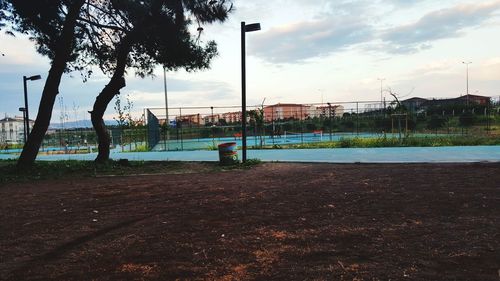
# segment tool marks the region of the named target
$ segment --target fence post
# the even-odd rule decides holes
[[[356,102],[356,113],[357,113],[356,117],[356,121],[357,125],[356,126],[356,132],[358,136],[359,134],[359,102]]]
[[[273,105],[271,112],[271,120],[272,124],[271,129],[271,136],[273,145],[275,144],[274,139],[275,126],[274,117],[274,107]]]
[[[300,118],[299,123],[300,121],[301,135],[301,141],[302,145],[304,143],[303,134],[303,116],[304,118],[303,113],[303,106],[301,103],[300,108]]]
[[[183,132],[182,115],[182,110],[180,106],[179,109],[179,117],[180,127],[180,131],[181,147],[181,151],[183,151]]]
[[[328,101],[327,105],[328,103],[329,111],[329,140],[331,143],[332,139],[332,122],[331,109],[331,105]]]

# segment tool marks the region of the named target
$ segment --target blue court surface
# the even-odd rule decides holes
[[[398,134],[394,134],[388,133],[384,135],[373,133],[336,133],[332,134],[324,133],[319,134],[309,133],[295,133],[285,132],[284,134],[277,136],[262,136],[262,138],[254,136],[249,136],[247,140],[247,146],[250,147],[254,146],[258,147],[262,140],[262,145],[285,145],[307,143],[313,143],[327,141],[340,141],[341,139],[364,138],[398,138]],[[235,142],[240,148],[242,144],[241,138],[229,137],[224,137],[220,138],[209,138],[189,139],[177,140],[161,141],[151,150],[156,151],[163,151],[168,150],[172,151],[195,150],[206,150],[217,145],[218,144],[228,142]],[[435,137],[440,135],[432,134],[413,134],[412,137]],[[444,136],[451,136],[449,135],[441,135]]]
[[[437,163],[468,162],[500,162],[500,146],[457,146],[453,147],[406,147],[384,148],[345,148],[323,149],[286,149],[264,150],[248,150],[247,157],[249,159],[255,158],[263,161],[292,162],[345,163]],[[149,161],[218,161],[218,151],[179,151],[157,152],[120,152],[116,148],[111,154],[111,159],[128,159],[132,161],[138,161],[142,160]],[[60,160],[92,160],[96,157],[96,153],[82,154],[40,155],[36,159],[49,161]],[[14,159],[19,156],[9,154],[0,154],[0,159]],[[239,151],[239,157],[241,160],[241,151]]]

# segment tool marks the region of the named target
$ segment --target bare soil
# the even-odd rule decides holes
[[[71,178],[25,183],[11,183],[0,185],[0,279],[7,280],[500,280],[500,164],[407,164],[367,165],[287,164],[267,163],[245,170],[207,171],[202,163],[192,166],[194,173],[86,178]]]

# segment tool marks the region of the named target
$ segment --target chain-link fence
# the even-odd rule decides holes
[[[252,148],[283,147],[287,145],[334,141],[350,138],[392,138],[442,136],[462,136],[470,137],[485,136],[500,137],[500,110],[499,99],[483,100],[478,98],[467,100],[462,98],[426,100],[416,98],[403,101],[387,103],[378,101],[340,102],[307,104],[298,104],[284,103],[247,106],[247,147]],[[147,123],[133,126],[110,126],[107,131],[111,137],[113,146],[123,151],[149,151],[215,149],[219,143],[234,141],[241,145],[242,127],[241,106],[208,106],[203,107],[149,108],[144,110]],[[64,129],[48,130],[40,151],[50,153],[55,150],[67,153],[75,153],[96,152],[97,138],[94,130],[90,128]]]
[[[62,129],[52,129],[47,132],[40,148],[40,152],[49,154],[56,153],[66,153],[70,154],[77,153],[83,153],[96,152],[98,143],[96,134],[94,130],[90,128],[66,128]],[[150,150],[147,146],[149,133],[145,126],[123,127],[113,126],[108,129],[108,133],[111,139],[111,147],[120,149],[120,151],[146,151]]]
[[[247,106],[247,144],[249,148],[261,148],[270,146],[338,140],[342,138],[387,136],[392,137],[443,135],[467,135],[472,136],[498,134],[500,129],[499,104],[479,101],[462,102],[458,100],[453,103],[445,100],[430,100],[424,105],[418,101],[406,100],[408,101],[386,103],[378,101],[370,101],[304,104],[288,104],[282,103],[270,105]],[[230,141],[240,142],[242,133],[242,121],[241,106],[213,106],[208,107],[154,108],[148,108],[147,111],[157,119],[158,123],[148,123],[148,132],[157,132],[159,137],[155,139],[155,145],[150,146],[152,150],[182,150],[215,149],[218,143]]]

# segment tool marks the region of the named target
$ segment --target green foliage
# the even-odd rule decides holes
[[[317,126],[315,123],[307,123],[306,126],[306,130],[308,131],[312,131],[317,130],[318,127]]]
[[[23,148],[23,144],[12,144],[4,143],[0,143],[0,150],[15,149],[19,149]]]
[[[149,150],[147,146],[148,145],[142,144],[144,145],[138,145],[132,150],[129,152],[148,152]]]
[[[112,118],[116,121],[117,121],[118,127],[122,129],[126,127],[131,128],[136,127],[140,122],[140,120],[134,120],[132,116],[132,110],[134,106],[134,105],[130,98],[130,94],[125,97],[126,104],[122,105],[122,99],[119,95],[115,95],[115,102],[114,109],[117,115],[117,116]]]
[[[216,151],[218,150],[218,145],[215,141],[213,142],[209,145],[207,146],[207,150]]]
[[[117,117],[113,117],[114,120],[117,121],[119,128],[123,128],[124,127],[126,123],[126,119],[125,112],[127,110],[127,106],[125,105],[123,108],[121,105],[121,99],[119,95],[116,95],[115,98],[115,103],[114,110],[116,111]]]
[[[231,1],[200,1],[196,0],[178,1],[147,1],[123,0],[91,6],[89,13],[82,13],[82,19],[91,43],[84,46],[87,56],[79,62],[82,66],[89,61],[97,65],[106,73],[114,73],[119,64],[126,63],[126,68],[133,68],[140,77],[151,76],[157,64],[163,65],[166,70],[175,70],[181,68],[190,71],[209,68],[210,61],[217,55],[217,48],[214,40],[202,44],[199,39],[202,28],[198,28],[198,34],[191,34],[192,24],[202,25],[225,20],[232,7]],[[95,33],[95,30],[105,29],[102,34]]]
[[[460,126],[464,127],[468,127],[472,126],[475,122],[475,117],[473,113],[469,111],[466,111],[459,116],[459,122]]]
[[[352,130],[355,126],[354,121],[350,119],[343,119],[341,122],[341,126],[342,126],[347,129],[350,130]]]
[[[500,138],[492,136],[492,137],[450,136],[427,136],[423,137],[406,137],[401,139],[401,143],[398,138],[388,138],[384,137],[374,138],[342,138],[338,141],[297,144],[283,146],[283,148],[308,149],[323,148],[365,148],[388,147],[424,147],[447,146],[465,146],[488,145],[500,145]]]
[[[433,115],[432,115],[427,124],[427,128],[432,130],[436,130],[443,127],[445,124],[447,120],[443,117],[436,114],[435,114]]]
[[[247,159],[247,161],[245,161],[247,162],[240,164],[245,167],[249,167],[261,164],[263,162],[259,159],[255,158],[250,158],[252,159]]]
[[[75,161],[35,162],[35,164],[27,168],[21,169],[16,166],[14,160],[9,160],[7,161],[0,161],[0,182],[27,181],[62,178],[61,177],[70,175],[75,176],[76,173],[80,176],[92,176],[95,172],[95,167],[93,162]]]

